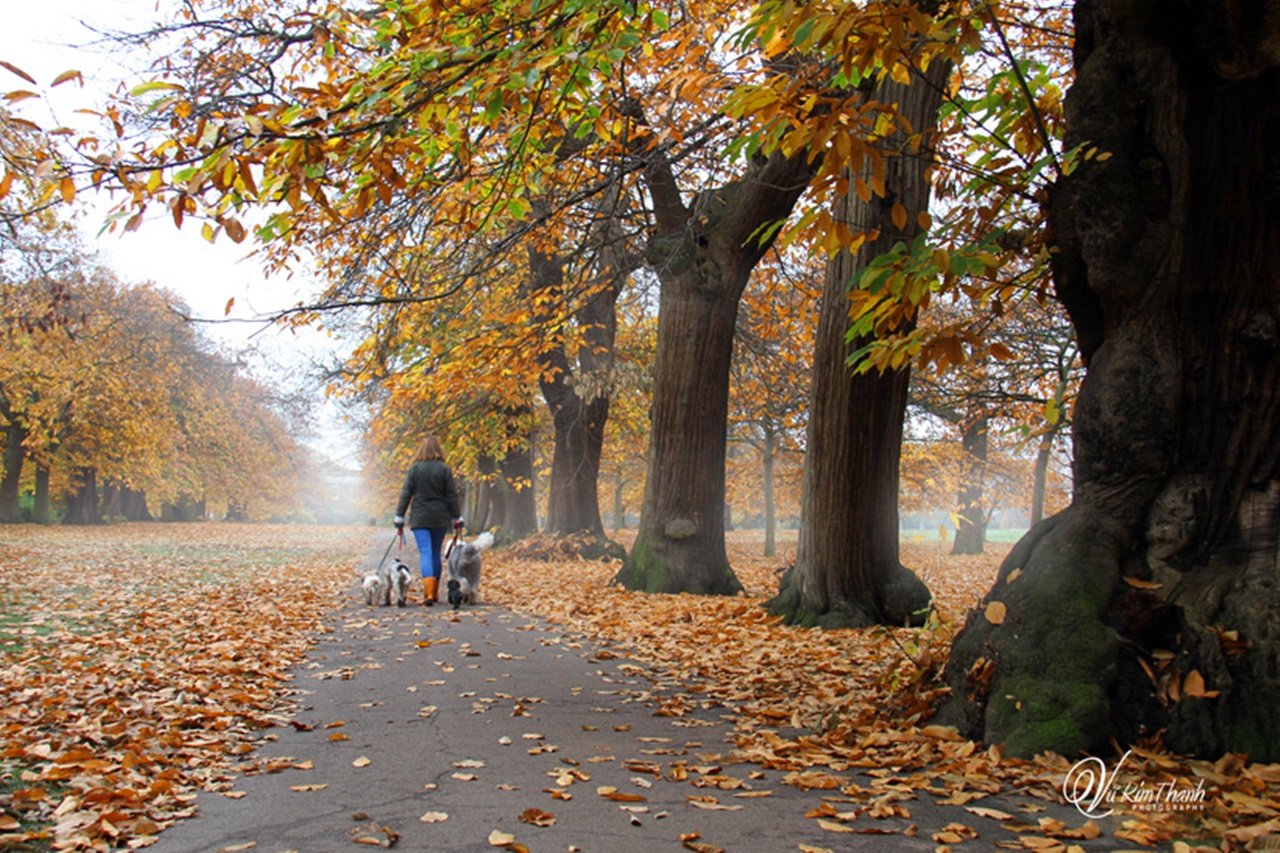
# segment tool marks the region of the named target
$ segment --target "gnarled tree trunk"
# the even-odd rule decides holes
[[[1082,0],[1076,6],[1076,79],[1067,100],[1068,146],[1084,143],[1110,156],[1087,158],[1059,184],[1050,211],[1056,238],[1055,279],[1089,365],[1075,411],[1075,491],[1071,506],[1029,531],[1005,562],[987,600],[1004,605],[974,612],[954,645],[947,672],[954,691],[942,717],[1015,755],[1098,750],[1163,729],[1170,748],[1207,756],[1236,751],[1259,761],[1280,760],[1280,660],[1278,545],[1280,526],[1280,164],[1280,21],[1245,0],[1172,4],[1152,0]]]
[[[787,218],[819,164],[804,152],[790,158],[777,154],[752,166],[740,181],[700,194],[692,209],[686,208],[666,163],[654,161],[647,173],[660,231],[650,241],[646,254],[661,283],[649,461],[640,525],[631,553],[617,579],[628,588],[659,592],[735,594],[742,587],[727,561],[724,538],[726,433],[730,366],[739,301],[751,272],[773,239],[760,237],[762,228]]]

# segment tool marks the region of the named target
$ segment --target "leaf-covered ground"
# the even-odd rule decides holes
[[[145,847],[170,821],[190,814],[195,789],[223,773],[231,757],[249,750],[252,733],[283,720],[280,686],[289,668],[300,659],[352,579],[352,564],[366,537],[349,529],[274,526],[133,524],[96,528],[0,527],[0,729],[4,746],[0,758],[0,849]]]
[[[934,591],[939,613],[926,630],[816,631],[789,628],[768,617],[760,605],[776,591],[781,569],[794,557],[794,548],[770,559],[759,556],[761,545],[745,533],[730,543],[730,560],[747,592],[737,599],[628,593],[609,584],[618,565],[558,559],[549,564],[513,553],[495,563],[487,594],[510,608],[544,616],[566,627],[609,642],[620,652],[653,665],[669,695],[660,713],[681,714],[695,707],[728,709],[736,719],[738,756],[766,767],[790,771],[792,785],[842,793],[838,801],[859,803],[853,814],[891,816],[896,807],[925,794],[961,806],[999,791],[1014,791],[1061,804],[1063,780],[1073,763],[1057,755],[1030,762],[1013,760],[928,722],[927,715],[944,688],[938,679],[953,634],[992,584],[1000,561],[1012,545],[989,543],[984,557],[952,557],[946,543],[903,543],[903,563],[915,569]],[[1280,839],[1280,765],[1251,765],[1241,756],[1228,756],[1215,763],[1180,759],[1151,744],[1123,761],[1116,791],[1138,797],[1166,785],[1185,790],[1204,782],[1204,808],[1176,811],[1136,804],[1130,811],[1117,807],[1113,821],[1068,826],[1030,811],[1011,817],[1006,825],[1020,831],[1021,849],[1065,850],[1104,831],[1135,847],[1241,849],[1264,838]],[[957,846],[975,835],[959,822],[934,837],[943,846]],[[869,786],[838,785],[833,774],[846,770],[866,772],[877,780]],[[829,802],[812,815],[825,820],[840,811]],[[534,558],[547,549],[536,546],[521,549]],[[1106,763],[1115,770],[1118,755]]]
[[[255,734],[288,718],[285,679],[319,632],[330,630],[337,606],[355,597],[355,566],[371,531],[355,529],[200,524],[196,525],[125,525],[96,529],[0,527],[0,728],[0,847],[7,849],[124,849],[148,846],[173,821],[191,813],[195,790],[225,786],[229,767],[252,748]],[[926,631],[803,631],[777,625],[758,606],[773,590],[787,557],[758,558],[759,545],[744,538],[731,544],[731,557],[748,594],[733,599],[639,595],[609,586],[616,564],[583,561],[553,549],[535,546],[490,552],[483,591],[486,601],[546,618],[569,634],[584,635],[651,666],[664,697],[657,713],[678,716],[703,708],[734,718],[738,757],[786,772],[789,783],[814,793],[812,817],[834,831],[866,831],[868,818],[897,816],[923,795],[983,814],[973,802],[997,790],[1021,792],[1028,808],[999,818],[1018,831],[1021,849],[1062,850],[1102,832],[1132,847],[1197,843],[1238,850],[1279,830],[1280,769],[1229,757],[1215,764],[1180,760],[1152,748],[1129,757],[1122,782],[1143,790],[1165,782],[1205,784],[1204,808],[1183,813],[1135,810],[1099,824],[1081,820],[1068,825],[1036,813],[1034,798],[1057,803],[1068,761],[1054,757],[1019,763],[930,724],[923,716],[941,688],[936,680],[954,626],[987,589],[1004,546],[981,558],[950,558],[940,544],[907,545],[903,558],[926,578],[939,600],[941,618]],[[928,831],[939,846],[964,849],[973,832],[961,821]],[[852,785],[855,772],[871,781]]]

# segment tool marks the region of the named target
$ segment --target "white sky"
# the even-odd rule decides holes
[[[85,24],[113,30],[138,30],[161,17],[156,7],[165,8],[168,0],[0,0],[0,59],[21,68],[38,82],[43,101],[27,100],[13,106],[14,111],[46,127],[61,125],[80,126],[92,119],[75,114],[75,108],[98,106],[123,77],[145,66],[148,58],[110,55],[105,48],[91,45],[98,38]],[[135,233],[97,236],[108,201],[101,198],[80,222],[86,241],[125,282],[152,281],[183,296],[197,317],[222,319],[227,299],[236,299],[231,317],[252,318],[308,300],[319,286],[304,277],[266,279],[256,260],[243,258],[253,248],[249,241],[237,246],[223,236],[213,246],[202,238],[195,220],[181,231],[159,210]],[[337,351],[337,344],[322,333],[265,330],[258,323],[204,325],[207,336],[237,351],[250,343],[277,363],[299,366]],[[330,405],[324,407],[319,438],[311,443],[341,464],[357,465],[354,434],[340,423],[336,410]],[[0,66],[0,93],[34,87]],[[50,90],[49,85],[62,72],[75,69],[87,79],[84,89],[72,81]],[[131,86],[141,80],[133,75]]]

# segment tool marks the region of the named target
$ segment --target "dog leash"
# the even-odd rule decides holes
[[[380,570],[388,557],[392,548],[399,539],[401,552],[403,551],[404,545],[403,531],[396,531],[383,554],[376,567],[375,572]]]
[[[447,561],[453,550],[456,546],[459,540],[462,531],[458,528],[455,528],[454,535],[445,552],[443,559]]]

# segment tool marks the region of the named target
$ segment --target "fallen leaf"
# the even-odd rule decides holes
[[[1203,677],[1198,670],[1192,670],[1186,677],[1183,682],[1182,693],[1186,696],[1194,698],[1214,698],[1220,695],[1220,691],[1216,690],[1209,691],[1205,689],[1206,685]]]
[[[421,822],[428,823],[439,823],[448,819],[447,813],[438,811],[430,811],[423,814],[419,819]]]
[[[556,822],[556,816],[552,813],[543,811],[536,808],[529,808],[520,814],[518,819],[522,822],[540,827],[548,827],[553,826]]]
[[[365,756],[360,756],[352,762],[352,766],[359,768],[362,768],[371,765],[372,760]]]
[[[511,844],[515,842],[515,836],[495,829],[488,835],[488,841],[491,846],[502,847]]]
[[[610,786],[599,786],[597,789],[597,794],[606,799],[617,802],[646,802],[647,798],[642,795],[623,792],[618,791],[616,787]]]
[[[965,806],[965,810],[975,815],[1000,821],[1013,820],[1015,816],[1000,810],[986,807],[976,806]]]
[[[1007,615],[1007,607],[1003,602],[994,600],[988,603],[984,611],[984,615],[987,621],[993,625],[1000,625],[1004,623]]]

